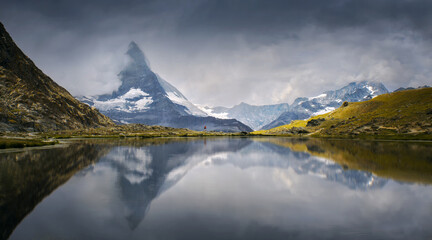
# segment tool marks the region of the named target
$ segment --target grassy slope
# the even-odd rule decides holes
[[[362,137],[373,136],[377,138],[381,137],[392,138],[411,138],[432,139],[432,88],[419,89],[409,90],[381,95],[371,100],[363,102],[350,103],[345,107],[341,107],[329,113],[313,117],[307,120],[296,120],[287,125],[282,126],[268,130],[258,131],[251,133],[257,135],[296,135],[290,130],[297,128],[301,128],[309,132],[309,135],[316,136],[353,136]],[[306,126],[308,121],[320,118],[326,119],[319,126],[311,127]]]

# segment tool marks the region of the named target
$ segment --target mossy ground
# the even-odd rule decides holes
[[[118,125],[106,127],[92,128],[72,130],[67,130],[47,132],[35,133],[30,134],[26,133],[10,133],[6,136],[0,137],[0,148],[18,148],[34,146],[52,145],[56,143],[55,139],[86,138],[109,138],[113,139],[118,138],[159,138],[188,137],[208,137],[231,136],[244,136],[248,133],[231,133],[208,131],[194,131],[187,129],[182,129],[159,126],[151,126],[140,124],[128,124],[126,125]]]
[[[47,132],[40,135],[46,138],[115,138],[126,138],[130,137],[141,138],[170,137],[192,137],[215,136],[238,136],[243,134],[241,133],[229,133],[209,131],[194,131],[187,129],[172,128],[168,127],[158,126],[151,126],[140,124],[129,124],[125,125],[118,125],[110,127],[91,128],[87,129],[71,130],[56,131],[52,132]]]

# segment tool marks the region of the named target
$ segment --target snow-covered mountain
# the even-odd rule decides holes
[[[118,89],[110,94],[95,96],[88,96],[78,97],[78,99],[96,108],[102,113],[115,120],[122,123],[140,123],[152,125],[158,125],[181,128],[188,128],[194,130],[203,130],[204,126],[209,130],[232,132],[245,131],[252,131],[249,127],[234,119],[220,119],[209,116],[192,103],[177,89],[152,71],[144,54],[135,42],[131,42],[126,54],[130,57],[130,61],[124,69],[118,75],[122,83]]]
[[[297,98],[289,108],[289,110],[283,113],[274,121],[261,128],[264,129],[269,129],[283,125],[288,124],[293,120],[304,119],[329,112],[341,106],[342,103],[346,101],[351,102],[357,102],[369,100],[377,96],[389,92],[382,83],[363,81],[361,82],[353,82],[342,88],[334,91],[328,91],[318,96],[306,98],[305,97]]]
[[[283,113],[289,110],[289,105],[286,103],[270,105],[264,105],[260,106],[250,105],[243,102],[230,108],[224,107],[201,107],[199,108],[209,115],[219,118],[234,118],[256,130],[260,129],[267,124],[273,121]]]

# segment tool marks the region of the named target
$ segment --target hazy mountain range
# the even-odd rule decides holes
[[[306,119],[312,116],[318,115],[332,111],[341,106],[344,101],[352,102],[356,102],[369,100],[381,94],[388,93],[388,91],[383,84],[365,81],[357,82],[353,82],[342,88],[334,91],[327,91],[320,95],[313,97],[306,98],[306,97],[297,98],[292,105],[286,103],[271,105],[255,106],[242,103],[231,108],[221,107],[201,107],[208,115],[221,118],[234,118],[249,126],[255,130],[264,129],[268,129],[283,125],[288,124],[293,120]]]
[[[234,118],[256,130],[261,129],[265,125],[272,121],[278,117],[283,113],[289,110],[289,104],[285,103],[279,104],[258,106],[252,105],[243,102],[230,108],[226,107],[201,107],[199,108],[208,114],[208,115],[220,118]]]

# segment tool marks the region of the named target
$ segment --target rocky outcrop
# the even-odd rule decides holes
[[[317,119],[313,119],[307,122],[306,126],[309,127],[319,126],[324,120],[325,122],[325,119],[323,118],[319,118]]]

